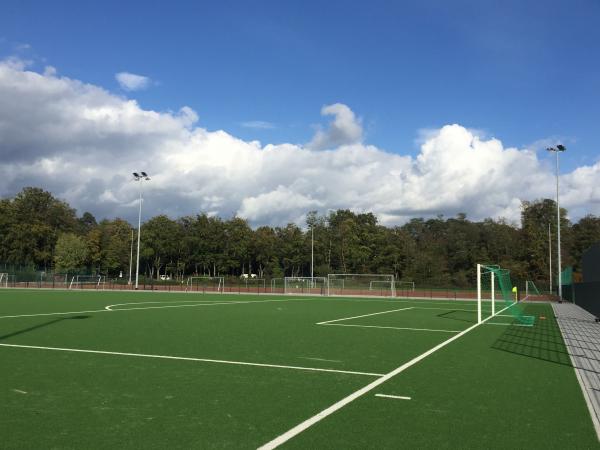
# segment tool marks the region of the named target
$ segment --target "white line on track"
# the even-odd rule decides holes
[[[416,328],[404,327],[382,326],[350,324],[324,323],[323,326],[339,326],[350,327],[369,328],[392,329],[400,330],[417,331],[439,332],[450,333],[458,333],[463,330],[446,330],[436,329]]]
[[[341,321],[349,320],[359,318],[378,315],[390,313],[400,311],[406,310],[413,309],[413,307],[407,307],[405,308],[390,310],[368,314],[360,315],[358,316],[348,317],[320,322],[316,324],[318,325],[323,325]]]
[[[395,399],[407,400],[411,400],[411,397],[404,396],[400,396],[381,394],[375,394],[376,397],[388,398]]]
[[[108,355],[137,357],[161,359],[214,363],[238,365],[297,370],[346,374],[376,377],[382,377],[384,374],[342,370],[334,369],[318,368],[298,366],[293,366],[272,364],[256,363],[239,361],[221,360],[201,358],[185,357],[161,355],[132,353],[82,349],[53,347],[26,345],[0,343],[0,347],[20,348],[68,352],[97,354]]]
[[[468,333],[487,321],[490,318],[486,318],[480,323],[474,325],[446,340],[420,355],[405,363],[388,373],[323,410],[280,435],[272,440],[261,446],[258,450],[270,450],[276,448],[320,421],[367,393],[414,365],[418,363],[432,354]],[[517,304],[515,303],[499,311],[500,313]]]

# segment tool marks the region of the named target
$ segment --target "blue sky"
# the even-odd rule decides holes
[[[0,18],[3,54],[12,54],[17,44],[30,44],[31,50],[22,53],[43,58],[67,76],[116,90],[114,72],[125,71],[146,75],[158,84],[134,96],[144,108],[170,110],[188,105],[198,112],[201,124],[209,129],[224,129],[242,138],[273,142],[307,142],[312,132],[310,125],[320,121],[315,112],[323,105],[342,101],[362,117],[368,142],[390,151],[415,151],[416,130],[456,123],[483,131],[510,146],[524,146],[548,137],[564,138],[573,154],[565,157],[565,169],[598,157],[596,132],[600,113],[600,1],[528,1],[300,2],[64,2],[3,1]],[[275,129],[247,129],[239,123],[261,120],[275,124]]]
[[[383,151],[415,158],[421,153],[423,130],[440,130],[444,125],[458,124],[484,139],[499,138],[505,148],[537,149],[562,141],[569,149],[561,160],[563,174],[599,162],[598,131],[600,112],[600,2],[593,0],[557,1],[372,1],[368,2],[266,1],[243,2],[73,1],[41,2],[4,0],[0,6],[0,59],[14,57],[31,62],[27,69],[42,73],[45,65],[52,65],[60,76],[103,88],[120,98],[137,100],[141,109],[175,114],[184,105],[194,110],[199,118],[196,126],[211,131],[222,130],[244,141],[258,140],[263,144],[309,144],[317,129],[327,129],[329,118],[319,115],[322,107],[339,103],[351,108],[361,129],[363,141]],[[121,71],[148,77],[147,88],[125,92],[114,77]],[[546,167],[551,162],[543,150],[537,156]]]

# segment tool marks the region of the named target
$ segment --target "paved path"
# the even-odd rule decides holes
[[[599,439],[600,439],[600,323],[595,323],[595,316],[576,305],[569,303],[553,303],[552,306],[574,368],[585,398]]]

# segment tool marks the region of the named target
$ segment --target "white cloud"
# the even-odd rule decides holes
[[[256,120],[254,121],[249,121],[243,122],[242,121],[241,126],[246,128],[263,129],[273,129],[276,127],[273,123],[265,121]]]
[[[150,86],[151,81],[148,77],[127,72],[120,72],[115,75],[115,78],[118,82],[121,88],[126,91],[136,91],[145,89]]]
[[[307,211],[315,209],[325,214],[329,208],[348,208],[358,211],[373,211],[387,224],[401,223],[411,217],[466,212],[470,218],[501,217],[518,221],[521,201],[554,196],[553,166],[545,159],[540,161],[534,151],[504,147],[500,140],[486,138],[460,125],[449,125],[427,132],[416,158],[389,153],[363,143],[360,122],[346,105],[338,104],[323,108],[323,114],[335,116],[328,130],[319,130],[309,145],[263,145],[255,141],[243,141],[223,131],[209,131],[197,126],[198,116],[191,108],[185,106],[175,113],[144,110],[135,101],[124,99],[96,86],[56,75],[55,71],[40,73],[28,71],[25,65],[12,61],[0,63],[0,148],[3,163],[0,167],[0,196],[12,196],[26,186],[40,186],[67,201],[81,212],[88,210],[100,218],[118,216],[136,221],[138,185],[131,181],[131,172],[145,170],[153,179],[145,184],[144,218],[163,213],[173,217],[205,211],[225,217],[235,214],[248,218],[253,224],[284,224],[289,221],[302,222]],[[600,161],[591,166],[583,166],[561,177],[562,204],[578,217],[588,213],[600,214]]]
[[[324,106],[321,111],[322,116],[334,116],[334,119],[326,130],[318,129],[315,135],[309,144],[307,144],[307,148],[315,150],[330,149],[343,145],[361,143],[363,132],[361,120],[357,119],[353,111],[346,105],[339,103],[330,105]]]

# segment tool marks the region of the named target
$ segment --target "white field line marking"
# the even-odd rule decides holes
[[[297,357],[300,359],[304,359],[318,361],[328,362],[341,363],[342,361],[340,360],[336,360],[320,358],[312,357]]]
[[[185,307],[208,306],[226,304],[245,304],[277,302],[284,302],[302,300],[304,299],[281,299],[279,300],[266,300],[244,301],[240,301],[201,303],[201,299],[196,301],[199,302],[191,305],[169,305],[162,307],[147,307],[133,308],[109,309],[92,310],[59,312],[47,313],[40,313],[16,315],[0,316],[0,319],[11,318],[33,317],[42,316],[62,315],[77,314],[92,313],[111,312],[135,310],[154,309],[176,307]],[[117,305],[108,305],[110,307]]]
[[[392,329],[400,330],[417,331],[441,332],[450,333],[458,333],[462,330],[443,330],[437,329],[415,328],[404,327],[382,326],[367,325],[351,324],[341,324],[333,323],[331,324],[327,323],[321,325],[328,326],[339,326],[350,327],[369,328]]]
[[[248,302],[231,302],[209,303],[201,303],[197,301],[194,303],[190,304],[166,305],[163,304],[167,303],[173,303],[171,302],[149,302],[131,303],[115,304],[106,306],[105,309],[108,311],[125,311],[138,310],[155,309],[176,308],[187,307],[202,306],[225,305],[233,304],[250,303]],[[137,304],[147,304],[149,303],[161,303],[165,306],[152,306],[142,307],[122,308],[112,309],[113,307]]]
[[[381,394],[375,394],[376,397],[388,398],[406,400],[411,400],[411,397],[404,396],[400,396]]]
[[[478,311],[475,309],[461,309],[449,308],[429,307],[424,307],[416,306],[412,308],[414,309],[433,310],[438,310],[451,311],[451,312],[455,311],[459,311],[476,313]]]
[[[316,324],[319,325],[323,325],[341,321],[349,320],[359,318],[372,316],[377,315],[385,314],[393,312],[401,311],[406,310],[413,309],[413,307],[407,307],[405,308],[397,309],[380,312],[373,313],[356,316],[337,319],[326,321],[320,322]]]
[[[272,364],[256,363],[239,361],[221,360],[201,358],[186,357],[146,354],[93,350],[83,349],[65,348],[25,345],[0,343],[0,347],[4,347],[33,349],[58,351],[97,354],[123,356],[128,356],[149,358],[203,362],[237,365],[287,369],[321,372],[338,373],[354,375],[358,375],[376,377],[380,377],[384,374],[341,370],[335,369],[318,368],[298,366],[293,366]]]
[[[12,389],[14,392],[22,394],[28,394],[26,393],[28,392],[24,391],[17,389]]]
[[[367,393],[414,365],[418,363],[432,354],[478,327],[481,323],[478,323],[457,334],[446,340],[381,377],[337,402],[270,441],[263,445],[257,450],[269,450],[274,449],[340,409],[363,395]],[[513,306],[514,304],[503,308],[499,313]],[[490,318],[486,318],[481,322],[484,323]]]
[[[511,317],[511,318],[515,316],[511,315],[503,314],[496,314],[496,316],[503,317]],[[525,317],[534,318],[536,317],[532,315],[524,315],[521,317]]]

